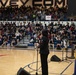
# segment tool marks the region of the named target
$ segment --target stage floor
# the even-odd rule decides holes
[[[35,72],[36,69],[37,61],[37,49],[31,50],[32,49],[29,50],[28,48],[28,50],[24,48],[25,49],[18,48],[20,49],[14,48],[0,48],[0,75],[17,75],[17,73],[21,67],[25,69],[25,70],[31,74],[35,74],[34,75],[36,74],[36,70]],[[74,59],[68,59],[60,62],[56,62],[50,61],[50,58],[54,55],[58,56],[61,60],[62,58],[62,51],[56,51],[50,50],[50,53],[48,57],[48,61],[49,75],[72,75],[74,72]],[[40,75],[41,73],[41,68],[40,59],[40,55],[38,52],[38,74]],[[71,56],[71,52],[69,50],[68,55],[69,56]],[[76,58],[76,51],[74,55],[75,55]],[[66,52],[65,54],[64,52],[64,58],[65,56]]]

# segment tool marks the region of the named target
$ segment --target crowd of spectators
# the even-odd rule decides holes
[[[4,25],[1,21],[0,26],[0,46],[4,46],[7,45],[5,46],[11,45],[9,46],[14,46],[22,39],[26,36],[28,38],[29,35],[30,37],[30,43],[34,43],[32,44],[36,43],[37,39],[39,39],[41,34],[41,32],[43,29],[47,29],[49,33],[48,39],[49,38],[51,44],[54,44],[54,47],[61,46],[62,44],[62,42],[65,38],[67,41],[71,41],[69,40],[74,41],[72,42],[76,44],[75,40],[76,42],[76,26],[73,22],[72,24],[67,23],[67,25],[64,25],[59,22],[58,23],[54,23],[52,22],[48,25],[44,24],[46,25],[44,25],[40,23],[35,23],[37,24],[31,23],[30,22],[26,25],[22,25],[22,24],[18,26],[17,27],[14,21],[14,23],[10,22],[12,23],[6,22]],[[68,46],[69,46],[72,44],[69,42]]]
[[[17,27],[16,24],[11,22],[12,23],[6,22],[4,25],[1,21],[0,28],[0,44],[2,47],[5,46],[15,46],[23,37],[23,32],[24,32],[22,27]]]
[[[4,46],[4,45],[8,46],[6,45],[14,46],[22,39],[23,39],[24,36],[27,36],[27,39],[29,34],[30,38],[30,42],[34,44],[35,43],[38,38],[39,40],[40,34],[41,36],[41,31],[44,29],[48,29],[49,33],[50,44],[51,43],[55,44],[54,45],[54,47],[61,44],[63,39],[66,38],[64,39],[72,40],[76,40],[76,25],[73,23],[70,25],[68,22],[67,25],[64,25],[59,22],[54,24],[53,21],[68,21],[70,20],[69,16],[68,18],[67,15],[67,6],[60,8],[58,6],[46,8],[47,7],[38,7],[34,6],[36,7],[26,6],[28,7],[24,6],[20,7],[21,8],[15,7],[17,8],[13,8],[10,6],[6,7],[1,7],[0,10],[0,20],[3,21],[8,21],[5,24],[1,22],[0,25],[0,46]],[[33,24],[35,23],[32,21],[46,21],[46,17],[45,19],[46,16],[51,16],[51,20],[49,21],[52,21],[49,25],[43,25],[40,23]],[[21,25],[16,25],[16,23],[8,22],[9,21],[31,21],[32,23],[29,22],[27,25],[25,25],[19,24]],[[70,19],[72,20],[74,21],[75,19]]]
[[[10,6],[7,7],[4,7],[0,8],[0,20],[3,20],[8,21],[6,20],[13,21],[11,20],[17,21],[18,19],[18,21],[22,20],[23,22],[23,20],[28,21],[44,21],[47,19],[45,18],[47,15],[51,16],[51,20],[53,21],[57,21],[58,19],[61,20],[66,21],[71,19],[67,17],[67,6],[60,8],[56,7],[58,6],[46,8],[47,7],[38,7],[34,6],[36,7],[26,6],[28,7],[24,6],[23,6],[19,8],[15,7],[17,8],[13,8]],[[72,20],[74,20],[73,18]]]

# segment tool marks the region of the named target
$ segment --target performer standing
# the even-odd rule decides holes
[[[42,71],[42,75],[48,75],[48,61],[47,60],[49,52],[49,48],[48,45],[49,41],[48,36],[48,30],[43,30],[42,33],[39,44],[40,49],[40,53],[41,63]]]

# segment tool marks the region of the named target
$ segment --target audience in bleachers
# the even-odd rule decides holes
[[[41,38],[40,37],[41,31],[44,29],[48,29],[49,33],[49,36],[48,37],[50,41],[50,44],[54,44],[54,48],[60,47],[60,48],[64,46],[63,43],[63,41],[67,40],[68,44],[67,46],[70,47],[71,45],[70,46],[70,41],[72,41],[72,43],[76,44],[76,25],[73,23],[70,25],[68,22],[67,25],[60,24],[60,22],[57,23],[59,24],[55,23],[55,25],[52,21],[49,25],[44,24],[46,25],[42,25],[41,23],[35,23],[37,24],[31,23],[26,24],[28,25],[22,25],[16,26],[16,24],[11,22],[12,23],[6,22],[4,25],[1,21],[0,26],[0,46],[3,46],[1,47],[6,46],[14,46],[22,39],[26,36],[30,41],[30,43],[34,43],[33,44],[37,42],[37,39]],[[29,35],[30,38],[28,38]]]
[[[60,20],[66,21],[71,19],[67,17],[67,7],[65,8],[66,7],[60,8],[56,7],[58,6],[48,8],[44,7],[34,7],[26,6],[28,7],[24,6],[23,6],[19,8],[13,8],[9,6],[10,7],[6,7],[0,8],[0,20],[7,20],[5,21],[10,20],[10,21],[13,20],[20,20],[24,21],[22,20],[31,21],[45,21],[46,19],[44,18],[48,15],[51,16],[51,20],[54,21],[59,19]],[[74,20],[73,18],[72,20]]]
[[[44,29],[48,29],[49,33],[50,44],[51,43],[55,44],[54,45],[54,47],[60,46],[58,47],[62,46],[62,44],[63,40],[67,39],[68,40],[76,40],[76,25],[73,23],[70,25],[68,22],[67,25],[60,24],[60,22],[54,24],[53,22],[51,23],[47,26],[46,24],[44,25],[43,25],[40,23],[35,23],[37,24],[31,23],[33,24],[29,23],[26,25],[22,25],[22,23],[20,23],[19,27],[17,24],[17,27],[14,21],[14,23],[6,22],[5,24],[1,22],[0,25],[0,46],[8,45],[13,46],[17,44],[20,40],[24,38],[24,36],[28,36],[26,37],[31,40],[29,41],[34,43],[33,44],[37,41],[35,40],[40,37],[41,33],[42,30]],[[0,8],[0,19],[1,21],[5,20],[3,21],[9,21],[7,20],[12,21],[14,20],[17,21],[21,20],[24,21],[22,20],[27,21],[43,21],[47,20],[44,18],[48,15],[51,16],[51,21],[67,21],[71,19],[67,17],[67,6],[62,8],[58,8],[57,6],[48,8],[44,7],[37,7],[23,6],[19,8],[13,8],[9,6],[10,7],[4,7]],[[70,20],[74,20],[76,19],[72,19]],[[29,36],[30,38],[27,37]]]

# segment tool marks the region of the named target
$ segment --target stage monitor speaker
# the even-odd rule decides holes
[[[60,62],[62,60],[60,58],[55,55],[53,55],[50,60],[56,62]]]
[[[32,75],[26,71],[22,68],[20,68],[17,73],[17,75]]]

